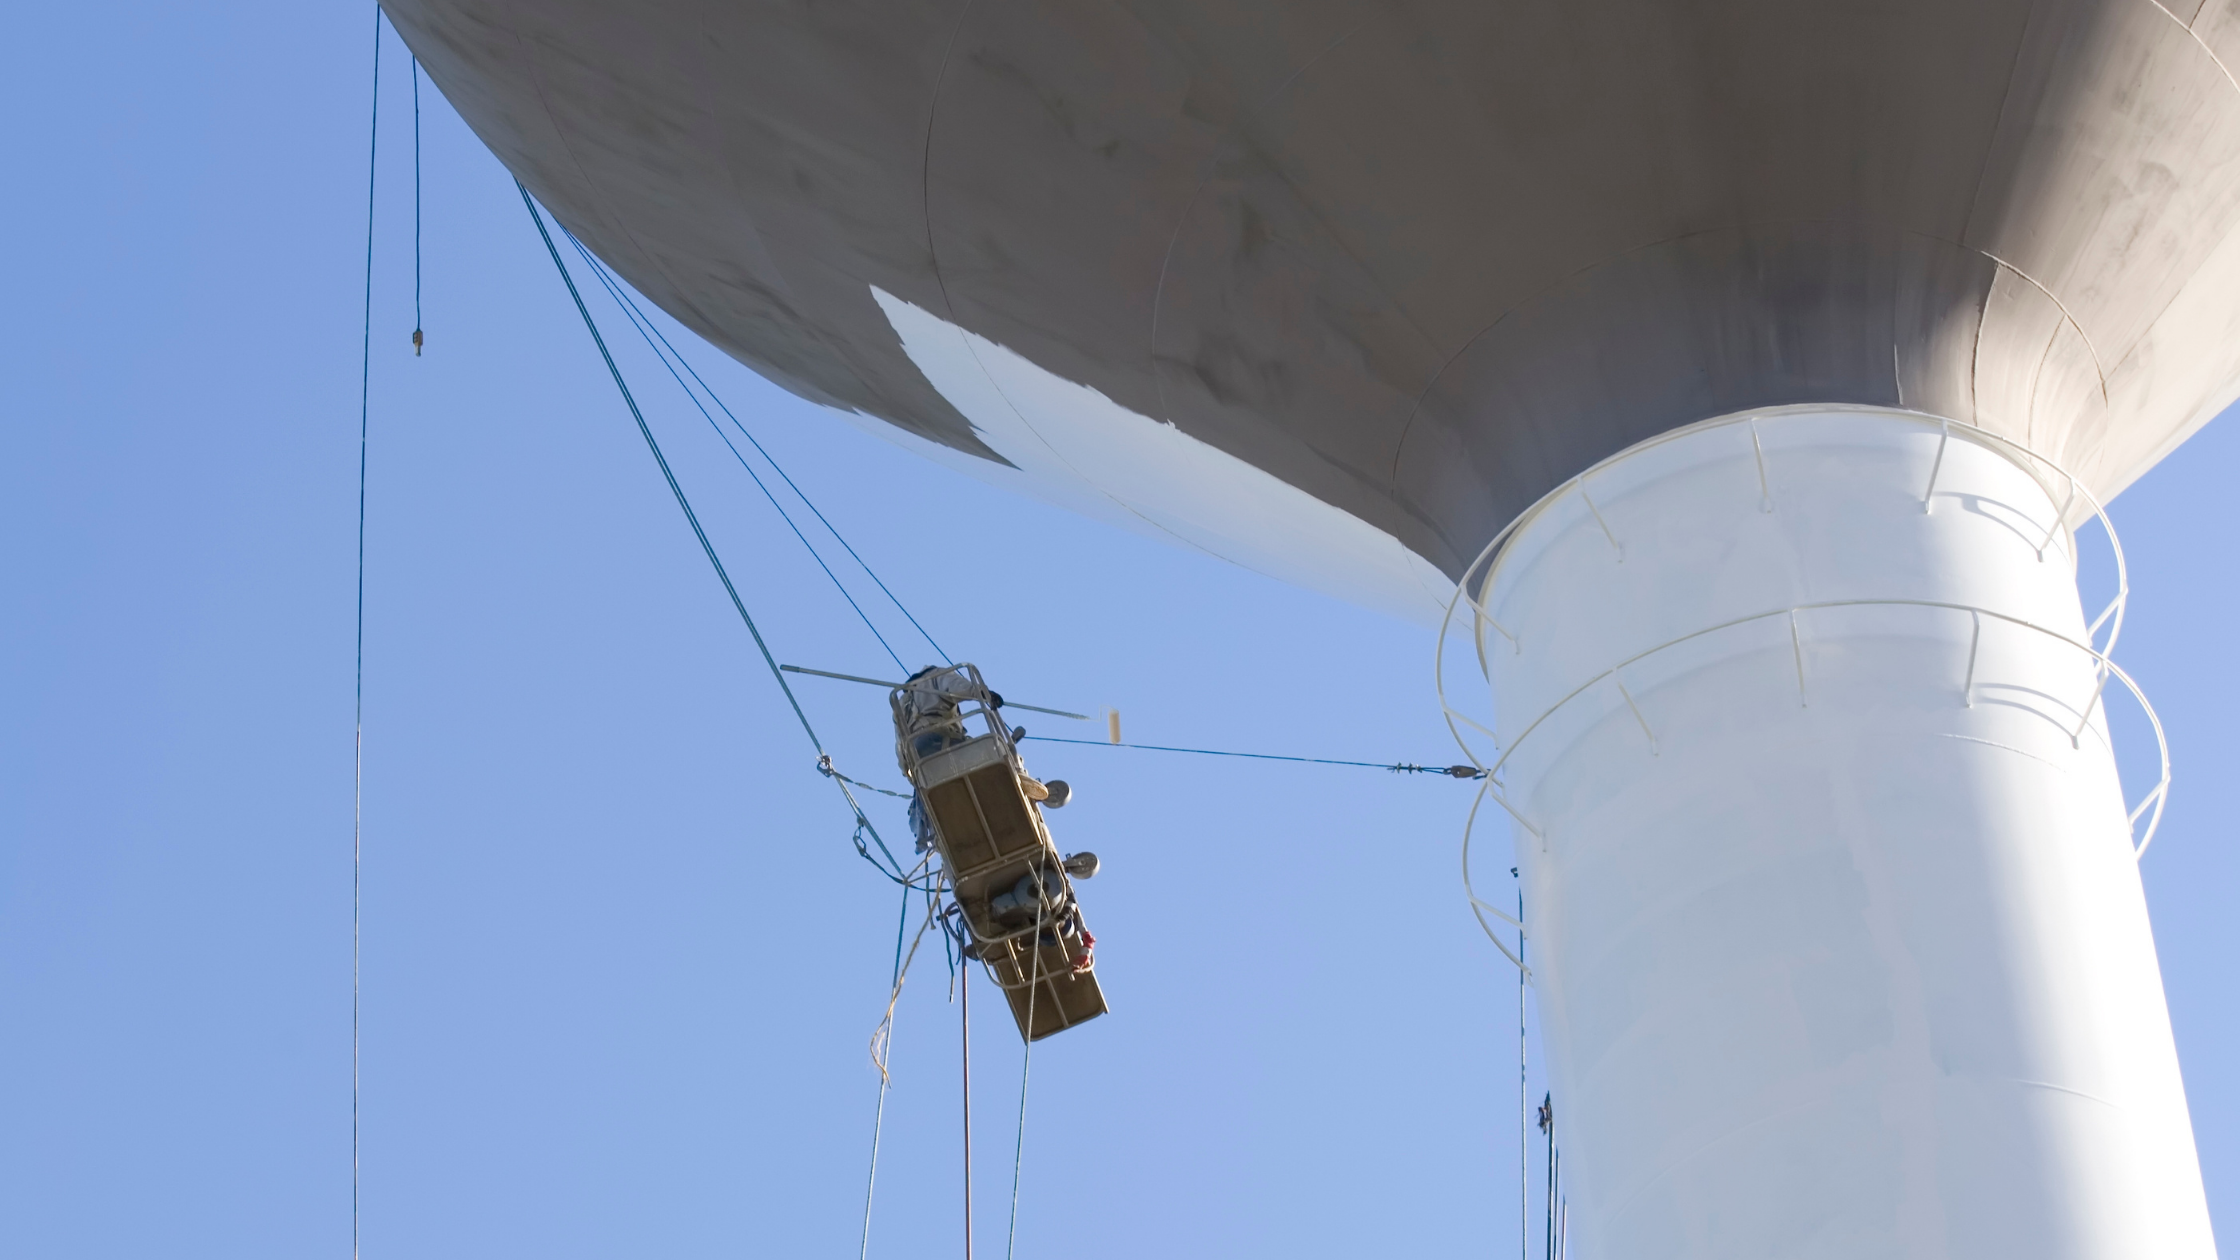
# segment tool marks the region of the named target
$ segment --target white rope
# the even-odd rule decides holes
[[[908,901],[912,888],[905,885],[902,919],[898,922],[897,961],[889,999],[882,1018],[870,1040],[870,1053],[880,1078],[866,1187],[865,1209],[859,1248],[859,1260],[866,1260],[883,1126],[884,1104],[892,1082],[888,1069],[895,1009],[909,968],[925,932],[932,922],[938,902],[940,885],[937,879],[934,891],[929,894],[927,916],[911,941],[907,954],[901,953],[901,932],[907,921]]]
[[[929,895],[927,913],[898,968],[882,1018],[871,1036],[868,1047],[873,1064],[879,1070],[883,1091],[889,1082],[888,1061],[895,1010],[911,964],[926,932],[934,921],[941,885],[938,876],[933,893]]]

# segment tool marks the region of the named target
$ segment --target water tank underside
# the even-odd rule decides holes
[[[791,390],[996,468],[1020,463],[906,351],[882,293],[1354,516],[1450,576],[1505,522],[1565,477],[1647,436],[1715,414],[1804,401],[1903,407],[1974,422],[2032,446],[2111,495],[2233,398],[2240,359],[2240,39],[2240,2],[1952,0],[1365,4],[1203,0],[772,3],[398,0],[388,10],[436,83],[505,163],[626,278],[698,332]]]

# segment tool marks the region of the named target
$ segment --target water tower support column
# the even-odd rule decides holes
[[[1541,502],[1509,535],[1481,584],[1483,651],[1501,720],[1500,788],[1514,812],[1536,968],[1580,1257],[1750,1260],[1803,1257],[2211,1260],[2215,1253],[2122,794],[2099,700],[2103,681],[2076,590],[2065,475],[1958,423],[1857,408],[1792,408],[1707,422],[1629,450]]]

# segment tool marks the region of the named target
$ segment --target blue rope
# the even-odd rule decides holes
[[[360,1254],[360,1153],[361,973],[363,710],[365,552],[370,386],[370,343],[378,134],[378,98],[383,11],[375,4],[371,122],[369,126],[368,203],[361,378],[360,461],[358,481],[355,701],[353,764],[352,911],[351,1208],[352,1260]]]
[[[698,519],[624,379],[562,259],[541,214],[525,186],[517,179],[517,188],[549,254],[665,480],[771,674],[819,756],[820,767],[829,766],[829,756],[784,677],[736,587]],[[858,835],[868,834],[887,861],[881,872],[897,882],[909,883],[910,875],[894,857],[846,783],[829,774],[856,820]],[[858,840],[858,850],[870,859]]]
[[[412,337],[416,357],[420,354],[423,344],[422,295],[422,195],[420,95],[419,88],[420,70],[414,53],[411,64],[413,116],[414,206],[414,288],[415,326]]]
[[[608,271],[563,225],[562,232],[654,353],[764,495],[897,667],[907,673],[909,669],[768,487],[673,365],[657,343],[643,314],[626,297]]]
[[[707,395],[762,457],[824,527],[944,662],[954,664],[954,660],[931,636],[902,602],[832,524],[745,426],[650,319],[645,319],[644,324]],[[610,286],[622,303],[636,312],[638,306],[625,290],[617,291]],[[588,259],[595,269],[606,270],[594,256]],[[580,252],[583,248],[579,242],[575,242]]]
[[[1020,742],[1031,740],[1043,742],[1118,748],[1326,765],[1351,766],[1382,769],[1396,773],[1420,773],[1472,779],[1483,777],[1483,772],[1472,766],[1451,766],[1419,765],[1411,763],[1383,763],[1173,747],[1031,735],[1021,737]]]

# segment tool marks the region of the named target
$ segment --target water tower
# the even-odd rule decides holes
[[[1501,714],[1483,748],[1516,831],[1582,1257],[2212,1257],[2214,1247],[2101,700],[2119,611],[2094,624],[2079,606],[2071,529],[2240,394],[2240,4],[2139,0],[941,0],[778,4],[763,0],[393,0],[389,12],[438,85],[499,157],[603,259],[677,318],[779,384],[946,464],[1277,576],[1434,623],[1462,584],[1453,632],[1475,647]]]

